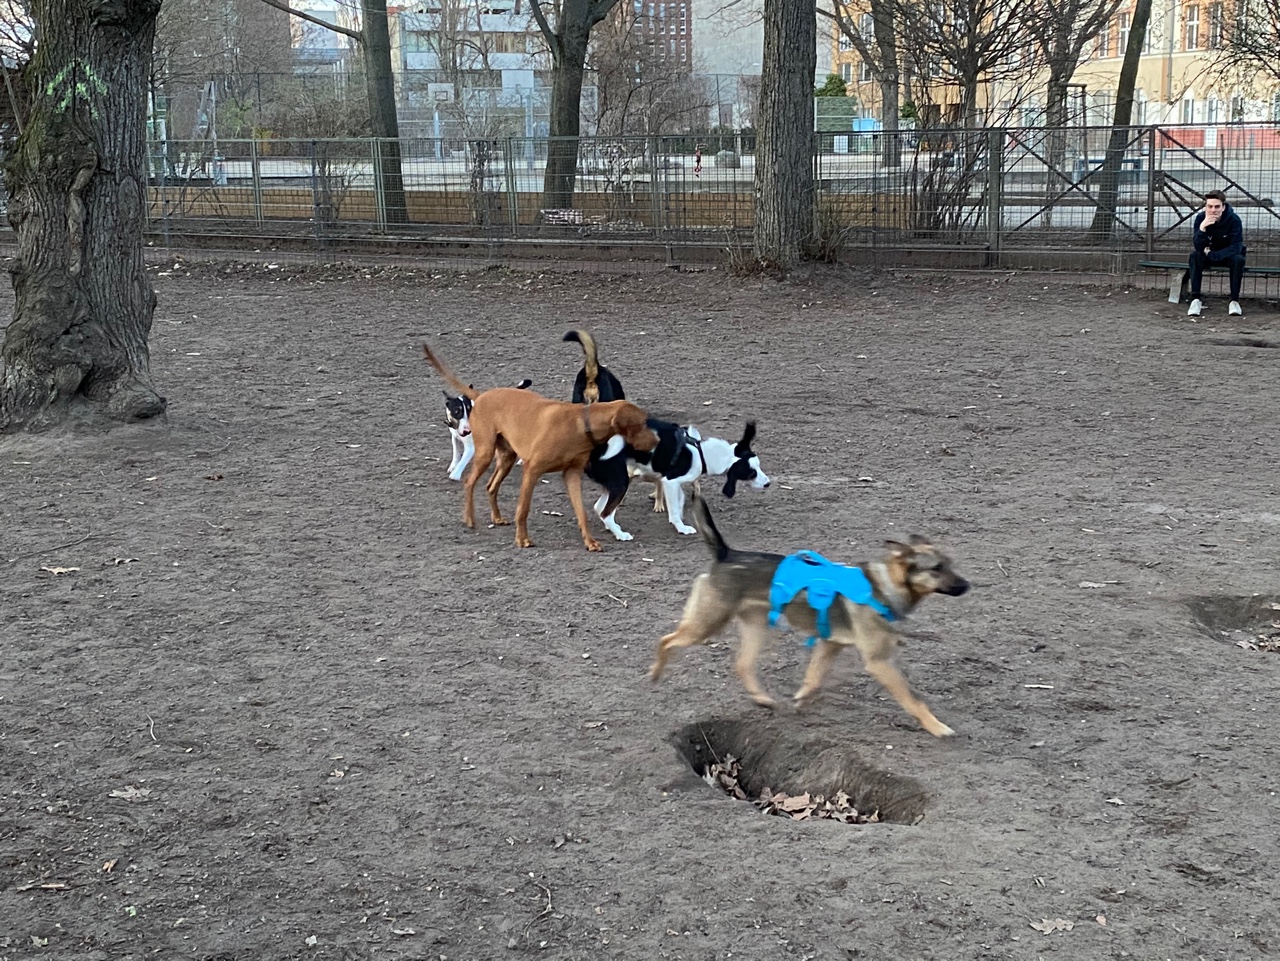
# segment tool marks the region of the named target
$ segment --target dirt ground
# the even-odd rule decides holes
[[[1054,285],[1006,276],[821,272],[783,284],[707,271],[630,273],[168,264],[155,270],[154,377],[171,402],[167,424],[0,440],[0,959],[112,959],[869,958],[1259,958],[1280,956],[1277,719],[1277,460],[1280,312],[1260,300],[1230,320],[1220,297],[1196,323],[1153,291]],[[581,353],[559,338],[570,326],[590,327],[630,396],[650,410],[731,438],[753,417],[772,488],[709,501],[730,544],[782,552],[808,547],[845,562],[875,555],[884,539],[920,532],[946,546],[975,589],[964,597],[928,599],[905,627],[904,672],[957,738],[931,738],[844,655],[815,704],[769,713],[750,704],[732,673],[730,639],[684,654],[656,687],[645,678],[657,638],[675,625],[691,578],[709,563],[701,538],[679,536],[634,489],[618,516],[636,539],[584,552],[559,477],[538,489],[528,551],[515,548],[511,528],[463,528],[438,380],[419,355],[424,340],[481,387],[532,377],[539,392],[567,398]],[[770,816],[703,783],[673,741],[698,722],[851,758],[874,770],[918,779],[928,796],[920,823],[851,825]],[[808,654],[801,637],[782,634],[762,667],[770,691],[793,692]]]

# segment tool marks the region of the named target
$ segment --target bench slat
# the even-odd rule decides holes
[[[1180,303],[1182,298],[1182,291],[1186,284],[1189,267],[1187,263],[1155,261],[1139,261],[1137,265],[1142,268],[1164,269],[1168,271],[1169,287],[1168,302],[1176,304]],[[1253,266],[1246,264],[1244,272],[1250,274],[1269,276],[1274,275],[1280,275],[1280,267],[1260,266]]]

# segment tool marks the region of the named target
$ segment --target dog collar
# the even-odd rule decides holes
[[[589,410],[590,404],[583,404],[583,426],[585,434],[592,447],[598,446],[601,442],[596,439],[591,428],[589,421]]]

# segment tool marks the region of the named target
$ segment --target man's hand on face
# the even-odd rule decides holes
[[[1226,207],[1219,201],[1215,200],[1207,201],[1204,210],[1204,218],[1202,222],[1201,229],[1206,228],[1217,222],[1221,217]]]

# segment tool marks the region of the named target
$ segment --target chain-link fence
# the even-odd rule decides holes
[[[153,145],[150,225],[167,236],[199,234],[264,240],[294,238],[329,247],[375,237],[380,243],[482,237],[491,240],[568,239],[586,243],[620,240],[679,245],[747,243],[754,220],[754,137],[742,133],[710,137],[583,138],[578,145],[577,179],[571,205],[546,206],[542,191],[548,139],[514,136],[476,140],[453,136],[403,138],[397,146],[372,140],[318,140],[170,141]],[[819,238],[833,253],[871,251],[886,261],[928,253],[942,262],[974,265],[1129,270],[1139,258],[1185,257],[1193,215],[1207,189],[1222,188],[1243,220],[1252,263],[1280,264],[1280,133],[1268,125],[1219,128],[1140,127],[1113,134],[1110,128],[1041,128],[828,133],[814,135]],[[1117,173],[1109,179],[1103,163],[1111,152]]]

